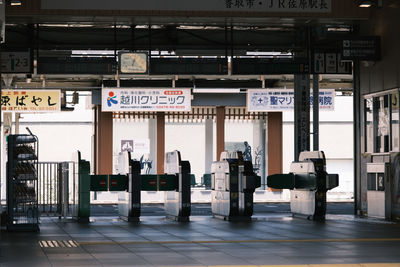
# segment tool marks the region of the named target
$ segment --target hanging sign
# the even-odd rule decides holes
[[[244,0],[204,0],[200,1],[192,0],[187,0],[183,1],[179,0],[149,0],[145,1],[137,0],[116,0],[110,1],[88,0],[83,1],[79,0],[41,0],[41,8],[59,10],[65,9],[72,10],[76,9],[83,10],[129,10],[133,11],[137,10],[160,11],[209,11],[213,12],[220,11],[228,11],[265,12],[278,13],[282,12],[289,13],[330,13],[332,10],[332,0]]]
[[[248,111],[290,111],[294,110],[294,93],[293,89],[247,89],[247,107]],[[319,109],[323,110],[334,111],[334,105],[335,89],[319,89]],[[312,109],[313,101],[312,91],[310,91],[310,106]]]
[[[61,110],[60,100],[61,96],[60,90],[2,90],[1,95],[1,108],[3,112],[33,113],[58,112]]]
[[[173,88],[164,89],[156,88],[102,88],[102,111],[120,112],[139,111],[191,111],[191,89]]]

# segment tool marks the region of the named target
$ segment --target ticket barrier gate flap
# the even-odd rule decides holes
[[[172,161],[167,163],[169,174],[155,175],[140,175],[141,169],[140,162],[131,160],[129,151],[120,155],[120,163],[119,170],[120,174],[116,175],[90,175],[90,166],[89,162],[82,159],[79,150],[74,156],[75,169],[74,178],[76,199],[72,205],[73,217],[81,222],[88,222],[90,215],[90,191],[120,191],[118,209],[121,218],[130,221],[139,221],[141,210],[141,191],[165,191],[165,209],[168,217],[176,217],[175,220],[182,221],[188,221],[191,207],[190,201],[190,186],[191,182],[190,165],[189,161],[181,161],[179,151],[170,152]]]
[[[243,161],[241,153],[233,154],[229,155],[235,158],[225,158],[221,161],[213,163],[211,168],[212,210],[214,217],[226,220],[250,220],[253,213],[253,194],[256,188],[261,186],[261,177],[255,175],[251,162]]]
[[[184,222],[188,222],[190,217],[191,209],[191,173],[190,165],[189,161],[181,161],[180,151],[175,151],[166,153],[165,162],[165,172],[166,174],[175,176],[177,184],[174,191],[166,191],[164,199],[164,207],[166,214],[167,218],[177,221]]]

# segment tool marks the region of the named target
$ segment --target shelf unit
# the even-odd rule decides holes
[[[39,231],[39,215],[37,189],[38,189],[38,138],[34,135],[10,135],[7,137],[8,145],[7,157],[8,155],[7,168],[7,230],[34,231]]]

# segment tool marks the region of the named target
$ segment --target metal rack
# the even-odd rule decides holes
[[[9,135],[7,140],[8,142],[8,154],[7,169],[7,213],[8,217],[7,224],[7,230],[35,231],[39,231],[39,214],[37,190],[38,186],[38,139],[35,135],[17,134],[19,135]]]

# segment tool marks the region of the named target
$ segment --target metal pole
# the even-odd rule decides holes
[[[314,73],[313,78],[313,150],[318,152],[319,148],[319,75]]]
[[[361,134],[360,111],[361,111],[360,106],[360,62],[358,61],[354,61],[353,78],[353,115],[354,113],[353,123],[354,145],[353,143],[354,149],[353,148],[354,157],[353,155],[354,161],[354,214],[357,214],[360,209],[361,211],[361,177],[360,173],[361,173],[360,167],[361,147],[360,148],[361,142]]]
[[[300,152],[305,151],[309,151],[310,147],[310,79],[309,74],[294,74],[294,116],[295,114],[294,123],[294,146],[295,144],[294,153],[294,161],[298,161]]]

